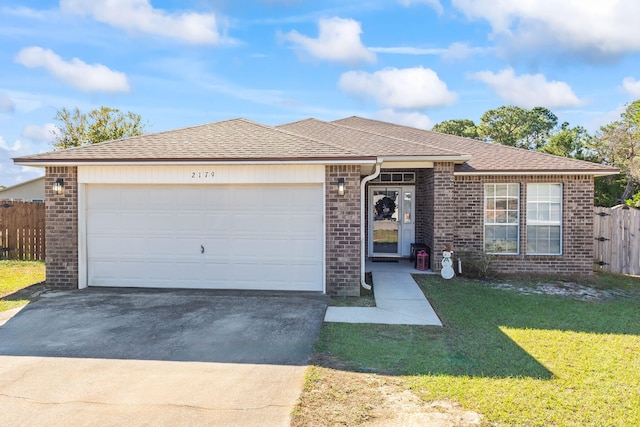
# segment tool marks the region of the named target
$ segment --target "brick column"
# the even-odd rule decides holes
[[[435,162],[433,172],[433,234],[432,257],[431,264],[434,271],[441,271],[442,252],[446,245],[453,246],[454,240],[454,233],[456,217],[455,212],[454,177],[453,173],[454,169],[454,162]]]
[[[360,165],[333,165],[325,167],[326,236],[326,280],[327,294],[334,296],[360,296],[360,257],[361,253],[360,220]],[[345,196],[339,196],[337,190],[337,183],[339,178],[345,178]]]
[[[57,289],[76,289],[78,285],[78,220],[77,167],[47,167],[45,181],[46,236],[46,282],[49,287]],[[53,194],[52,186],[58,178],[62,178],[64,182],[64,193],[60,195]]]

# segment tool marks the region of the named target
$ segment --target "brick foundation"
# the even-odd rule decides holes
[[[46,167],[45,188],[46,234],[46,282],[49,287],[56,289],[76,289],[78,285],[78,218],[77,167],[72,167]],[[60,195],[53,194],[52,186],[58,178],[62,178],[64,182],[64,193]]]

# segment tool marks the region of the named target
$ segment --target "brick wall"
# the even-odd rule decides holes
[[[333,165],[325,167],[325,180],[326,192],[325,196],[326,208],[326,276],[327,294],[334,296],[360,296],[360,267],[361,257],[360,214],[360,165]],[[345,196],[338,196],[337,187],[338,178],[345,178]]]
[[[454,230],[457,222],[456,213],[456,194],[454,194],[454,162],[435,162],[433,170],[433,203],[432,207],[433,211],[433,236],[432,241],[426,243],[432,248],[431,265],[434,271],[441,271],[442,252],[446,246],[454,246]]]
[[[433,244],[433,216],[434,212],[433,205],[433,169],[416,169],[415,200],[415,242],[425,244],[431,247]]]
[[[482,251],[484,243],[484,183],[520,183],[520,246],[518,255],[496,255],[491,264],[491,270],[506,273],[534,273],[591,274],[593,269],[593,225],[594,221],[593,208],[593,178],[588,176],[483,176],[464,177],[458,176],[455,180],[455,206],[454,249],[463,250]],[[527,184],[536,182],[563,183],[563,214],[562,255],[526,255],[526,214]]]
[[[46,234],[46,281],[48,286],[57,289],[75,289],[78,285],[78,220],[77,167],[72,167],[46,167],[45,188]],[[58,178],[62,178],[64,182],[64,193],[60,195],[53,194],[52,188],[53,184]]]

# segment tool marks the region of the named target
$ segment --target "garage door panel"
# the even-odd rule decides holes
[[[92,251],[91,256],[98,259],[102,257],[116,258],[116,259],[120,257],[125,258],[129,256],[133,256],[145,253],[147,250],[147,243],[145,237],[128,236],[98,235],[94,234],[92,236]]]
[[[312,233],[316,228],[322,224],[322,217],[317,213],[312,213],[310,214],[290,214],[289,219],[288,233],[297,235],[299,233]]]
[[[156,257],[161,257],[164,259],[182,259],[189,262],[193,259],[201,260],[201,242],[196,237],[180,237],[176,238],[164,237],[149,237],[145,239],[148,241],[148,247],[147,252],[150,259],[154,259]]]
[[[293,281],[309,281],[309,278],[321,273],[318,267],[317,263],[308,262],[310,263],[298,263],[290,265],[289,273]]]
[[[153,230],[162,227],[166,227],[168,222],[168,218],[154,214],[148,214],[138,211],[133,212],[114,213],[113,218],[116,222],[120,230],[125,234],[131,233],[136,234],[140,234],[147,230]]]
[[[257,187],[237,186],[232,193],[231,199],[231,203],[226,203],[219,208],[232,212],[258,212],[260,209],[261,188]]]
[[[175,208],[179,211],[185,209],[195,209],[200,210],[203,206],[202,193],[202,189],[196,186],[190,187],[185,187],[183,186],[177,189],[174,189],[175,197]]]
[[[170,281],[174,280],[185,281],[196,281],[200,278],[198,261],[189,262],[181,259],[181,262],[151,262],[147,263],[147,268],[149,269],[148,276],[155,281]],[[179,282],[177,282],[173,287],[179,286]]]
[[[124,286],[246,289],[303,290],[322,291],[323,263],[323,190],[321,185],[243,185],[239,186],[221,185],[168,186],[140,185],[89,185],[87,189],[87,234],[88,284],[92,286]]]
[[[196,213],[188,212],[190,213],[180,213],[176,214],[175,223],[175,228],[176,232],[182,233],[186,233],[190,235],[196,234],[197,235],[202,235],[202,230],[205,224],[200,214]]]
[[[229,253],[229,247],[234,241],[230,238],[221,237],[216,239],[208,238],[204,242],[205,251],[203,255],[205,256],[205,261],[208,262],[209,258],[216,257],[227,257]]]
[[[251,233],[255,234],[263,230],[263,215],[257,212],[251,213],[237,213],[232,216],[227,216],[227,224],[225,228],[228,230],[230,225],[234,226],[233,232]]]
[[[147,278],[146,275],[146,269],[143,264],[145,261],[132,259],[125,261],[114,259],[105,258],[93,263],[95,269],[94,276],[94,285],[105,286],[141,286]]]
[[[94,213],[87,219],[93,221],[94,225],[91,230],[92,232],[97,233],[111,232],[115,228],[121,226],[120,221],[120,216],[118,212],[108,211],[103,211]]]
[[[312,211],[318,208],[318,201],[314,194],[308,191],[308,186],[300,186],[296,187],[292,187],[290,191],[291,202],[291,206],[295,208],[303,208],[306,210]]]

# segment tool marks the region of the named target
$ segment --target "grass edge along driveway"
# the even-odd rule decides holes
[[[31,300],[26,297],[16,295],[19,291],[32,285],[44,282],[45,278],[45,263],[41,261],[16,261],[0,260],[0,311],[3,311],[22,306],[26,304]]]
[[[593,278],[573,278],[570,282],[544,278],[492,283],[457,278],[447,282],[435,276],[422,276],[417,280],[444,324],[443,328],[413,326],[324,324],[316,349],[314,364],[309,370],[301,399],[293,414],[293,425],[366,425],[400,418],[407,407],[417,411],[448,411],[433,405],[441,401],[482,415],[480,425],[557,426],[640,426],[640,278],[599,273]],[[454,416],[450,425],[477,425],[476,420],[467,424]],[[411,399],[418,398],[420,406]]]

